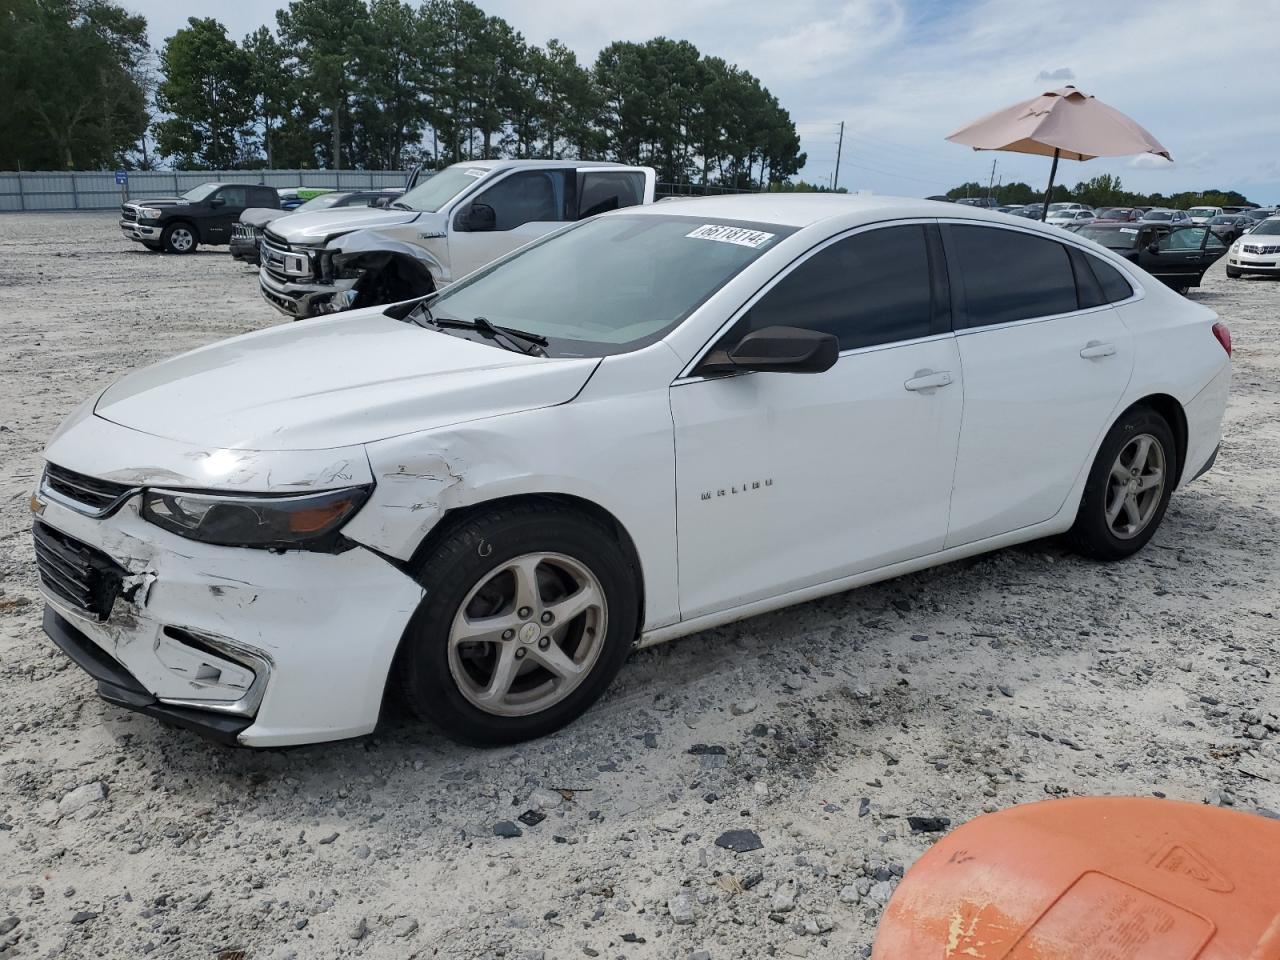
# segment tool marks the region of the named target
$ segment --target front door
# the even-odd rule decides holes
[[[937,551],[943,544],[961,412],[961,380],[956,340],[950,332],[944,288],[930,280],[931,246],[924,224],[865,230],[828,243],[798,263],[752,304],[715,347],[725,349],[751,330],[776,325],[797,326],[837,334],[843,351],[835,366],[820,374],[758,373],[684,378],[673,385],[670,396],[676,438],[678,566],[682,616],[687,619],[823,583]]]
[[[219,189],[209,200],[218,199],[220,203],[212,206],[211,215],[204,224],[204,235],[202,239],[205,243],[220,244],[228,243],[232,227],[247,207],[247,192],[245,186],[227,186]]]
[[[557,228],[570,218],[567,208],[572,201],[572,171],[556,169],[514,171],[463,202],[452,218],[448,241],[452,280],[456,280],[513,250]],[[485,205],[493,211],[492,227],[469,218],[468,214],[475,203]]]
[[[947,258],[958,303],[957,340],[964,377],[963,394],[964,414],[957,459],[947,547],[959,546],[1047,521],[1059,512],[1128,384],[1134,357],[1132,340],[1115,308],[1103,302],[1081,309],[1072,262],[1065,246],[1042,235],[990,226],[952,224],[947,227]]]

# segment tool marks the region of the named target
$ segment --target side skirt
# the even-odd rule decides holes
[[[701,631],[805,602],[1013,545],[1064,533],[1072,524],[1060,514],[1049,520],[1008,533],[951,548],[921,557],[793,591],[644,632],[635,643],[634,649],[641,649]]]

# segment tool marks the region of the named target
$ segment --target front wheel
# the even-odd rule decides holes
[[[437,545],[421,570],[427,593],[407,629],[394,669],[401,697],[413,715],[432,722],[453,740],[483,746],[515,743],[545,735],[571,722],[599,698],[620,668],[635,637],[638,613],[636,575],[613,531],[588,516],[558,504],[530,503],[490,512],[460,524]]]
[[[1118,560],[1136,553],[1152,538],[1162,519],[1176,481],[1177,459],[1173,432],[1164,417],[1149,407],[1141,406],[1128,411],[1112,428],[1102,443],[1088,478],[1075,523],[1068,537],[1080,552],[1100,560]]]
[[[163,249],[168,253],[183,254],[193,252],[198,244],[194,228],[190,225],[185,223],[177,223],[171,225],[164,230],[161,242]]]

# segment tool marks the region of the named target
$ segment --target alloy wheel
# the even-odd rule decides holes
[[[547,709],[562,701],[589,675],[601,653],[607,631],[607,601],[599,580],[586,565],[566,555],[554,553],[529,553],[500,563],[481,578],[465,597],[453,619],[448,641],[448,663],[456,687],[471,704],[490,714],[509,717],[530,715]]]
[[[1148,526],[1160,505],[1166,481],[1166,459],[1163,445],[1152,434],[1142,434],[1133,438],[1121,449],[1110,471],[1106,500],[1106,521],[1113,535],[1122,540],[1133,539]]]
[[[173,230],[170,237],[170,244],[177,252],[186,252],[192,248],[194,241],[193,236],[188,228],[178,227]]]

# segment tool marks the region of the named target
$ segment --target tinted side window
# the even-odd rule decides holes
[[[837,335],[842,350],[912,339],[930,335],[933,316],[928,252],[924,226],[905,225],[871,230],[837,242],[816,253],[780,280],[737,324],[731,337],[734,343],[749,331],[777,325],[801,327]]]
[[[529,222],[564,221],[566,172],[558,170],[520,171],[509,175],[482,192],[474,202],[486,204],[494,209],[496,218],[495,231],[510,230]]]
[[[588,171],[579,175],[579,218],[584,218],[608,211],[642,203],[644,194],[644,174],[637,172],[618,172]]]
[[[246,207],[246,188],[242,186],[229,186],[220,189],[217,194],[224,202],[227,207],[233,207],[242,208]]]
[[[1114,303],[1127,299],[1133,295],[1133,290],[1131,285],[1117,269],[1099,258],[1081,252],[1080,256],[1086,261],[1101,287],[1105,302]]]
[[[274,207],[278,205],[279,201],[277,192],[270,188],[263,187],[251,188],[248,205],[254,207]]]
[[[952,250],[957,262],[950,264],[953,281],[961,281],[965,292],[968,326],[975,327],[1064,313],[1078,309],[1074,276],[1067,251],[1063,245],[1046,238],[999,228],[962,225],[951,225]]]

